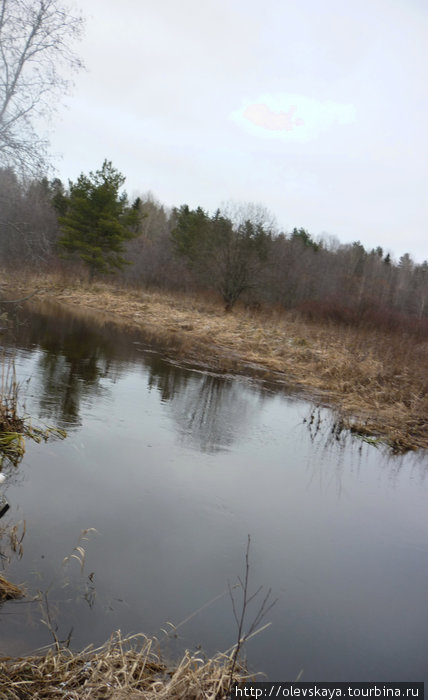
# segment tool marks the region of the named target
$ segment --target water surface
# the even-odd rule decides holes
[[[23,558],[12,557],[6,573],[13,582],[25,582],[30,593],[46,592],[59,638],[65,638],[73,627],[71,643],[74,648],[101,643],[117,628],[126,633],[142,631],[164,639],[168,621],[179,627],[167,648],[171,654],[200,645],[209,654],[229,648],[237,639],[228,587],[244,574],[245,548],[250,533],[250,590],[271,588],[277,602],[266,619],[273,624],[247,644],[250,668],[265,672],[271,680],[293,680],[303,668],[303,681],[428,681],[428,579],[427,456],[422,454],[390,459],[382,450],[353,439],[331,439],[331,416],[323,409],[311,423],[312,406],[302,398],[249,379],[224,377],[178,366],[149,346],[140,335],[119,330],[110,323],[75,317],[59,307],[33,306],[19,312],[13,332],[1,337],[7,354],[13,349],[27,411],[34,423],[65,427],[68,437],[38,445],[28,441],[26,455],[18,468],[8,467],[7,497],[12,507],[0,524],[26,522]],[[22,654],[53,641],[36,603],[21,602],[4,605],[0,612],[0,654]],[[86,556],[83,574],[75,558],[62,570],[61,561],[71,553],[83,528],[96,528],[84,544]],[[257,609],[247,611],[250,624]]]

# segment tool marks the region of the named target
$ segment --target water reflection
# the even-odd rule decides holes
[[[177,425],[182,444],[192,446],[206,453],[213,453],[231,446],[237,435],[241,435],[246,432],[256,409],[255,398],[241,391],[244,381],[232,380],[203,372],[184,370],[171,364],[167,365],[164,361],[150,362],[149,371],[149,387],[158,389],[163,402],[168,402],[170,413]],[[260,385],[255,393],[261,403],[267,392]]]
[[[113,362],[116,352],[116,347],[112,337],[89,324],[75,319],[59,307],[50,305],[45,306],[47,313],[42,313],[32,305],[24,309],[17,310],[14,315],[14,327],[3,335],[3,343],[18,349],[33,350],[38,349],[42,352],[37,353],[37,366],[34,371],[37,388],[38,415],[58,425],[76,426],[80,424],[81,401],[96,397],[101,391],[100,380],[107,376],[113,379],[119,375],[119,365]]]
[[[120,332],[106,319],[101,323],[91,316],[78,318],[60,306],[49,304],[38,305],[32,304],[15,314],[13,332],[3,336],[3,342],[25,350],[39,350],[32,383],[37,383],[35,401],[39,418],[69,429],[81,424],[81,405],[99,399],[109,391],[106,381],[116,382],[130,366],[142,365],[147,373],[148,389],[158,391],[162,402],[169,404],[170,415],[176,421],[183,444],[193,445],[207,453],[212,453],[229,447],[238,434],[242,435],[253,416],[258,404],[269,392],[259,384],[251,396],[243,393],[239,382],[207,373],[182,369],[155,352],[146,352],[137,334]]]
[[[30,415],[69,430],[81,425],[82,403],[88,406],[97,401],[104,401],[110,392],[111,384],[119,381],[131,368],[142,367],[149,391],[157,391],[162,402],[168,406],[169,414],[176,423],[182,444],[192,446],[209,454],[229,448],[237,438],[247,432],[255,416],[272,392],[267,384],[251,383],[245,379],[230,378],[183,368],[166,359],[160,352],[145,345],[137,331],[120,331],[105,315],[83,310],[73,313],[63,306],[50,302],[38,303],[32,302],[23,307],[14,307],[13,312],[8,309],[11,326],[0,330],[3,346],[11,352],[23,351],[25,363],[30,353],[35,360],[31,375],[31,402]],[[309,404],[306,413],[301,420],[317,453],[332,450],[336,456],[346,453],[350,445],[356,443],[361,454],[365,449],[364,440],[340,428],[329,410]],[[426,462],[426,454],[419,452],[413,458],[424,466]],[[377,444],[377,449],[389,459],[390,455],[387,448]],[[397,471],[402,461],[395,457],[393,470]],[[241,390],[251,384],[251,392]]]
[[[175,419],[180,428],[181,436],[184,444],[192,444],[196,446],[202,451],[209,453],[213,453],[231,446],[237,435],[243,436],[247,430],[255,411],[255,404],[250,402],[250,397],[243,392],[240,384],[224,380],[208,375],[202,375],[197,382],[188,383],[174,398],[171,409]],[[262,401],[262,391],[259,396]]]

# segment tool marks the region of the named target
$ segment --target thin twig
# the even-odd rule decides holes
[[[267,604],[271,595],[270,587],[246,633],[244,633],[244,627],[248,606],[259,594],[263,587],[261,586],[252,594],[248,596],[249,574],[250,569],[249,558],[249,554],[251,539],[248,533],[247,545],[245,559],[245,574],[243,582],[240,576],[237,577],[238,583],[234,588],[241,587],[243,597],[241,609],[239,615],[230,583],[228,583],[228,589],[232,604],[233,614],[238,628],[237,641],[232,652],[230,664],[229,683],[229,687],[232,686],[234,675],[241,650],[243,645],[260,630],[255,630],[266,615],[276,603],[276,599],[268,605]]]

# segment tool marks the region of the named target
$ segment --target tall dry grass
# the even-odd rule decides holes
[[[23,541],[26,530],[26,524],[24,520],[14,525],[8,524],[0,526],[1,561],[3,567],[8,564],[13,556],[21,559],[23,552]],[[0,603],[9,600],[19,599],[25,596],[25,588],[21,585],[17,585],[10,581],[2,575],[0,575]]]
[[[150,700],[220,700],[228,696],[231,657],[219,654],[208,661],[198,654],[187,652],[177,664],[167,664],[162,656],[158,640],[141,634],[123,638],[119,631],[97,650],[89,648],[77,654],[67,649],[51,650],[38,655],[15,659],[9,658],[0,658],[0,697],[9,700],[34,700],[38,698],[46,700],[135,700],[141,699]],[[233,682],[239,683],[249,678],[241,668],[235,668]]]
[[[210,297],[121,288],[102,282],[91,285],[82,280],[57,276],[40,278],[29,274],[18,289],[5,279],[3,291],[27,293],[30,289],[40,289],[37,299],[53,299],[74,309],[92,313],[93,322],[109,320],[123,326],[141,329],[147,340],[157,344],[176,358],[221,372],[244,373],[275,380],[304,391],[317,401],[330,405],[338,411],[345,426],[358,433],[379,437],[397,452],[428,447],[428,337],[413,332],[410,327],[401,324],[343,323],[325,314],[305,314],[277,309],[253,311],[239,305],[230,314],[225,314],[221,303]]]
[[[1,368],[0,389],[0,434],[22,431],[23,425],[23,421],[18,415],[18,398],[19,388],[16,376],[14,358],[3,355],[0,361]]]

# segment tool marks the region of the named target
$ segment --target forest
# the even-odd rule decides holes
[[[0,169],[0,255],[3,266],[15,271],[36,266],[39,271],[71,271],[89,278],[111,278],[121,285],[172,292],[211,293],[220,299],[228,312],[237,302],[257,311],[272,309],[297,310],[306,317],[329,320],[348,325],[362,325],[404,330],[424,337],[428,332],[428,262],[416,263],[407,252],[397,260],[379,246],[367,250],[359,241],[344,245],[334,237],[315,237],[300,224],[291,231],[279,231],[273,215],[260,205],[228,203],[211,214],[200,207],[192,209],[185,205],[167,208],[150,193],[142,194],[131,203],[123,189],[125,178],[107,159],[100,169],[66,185],[57,178],[38,177],[21,179],[11,167]]]

